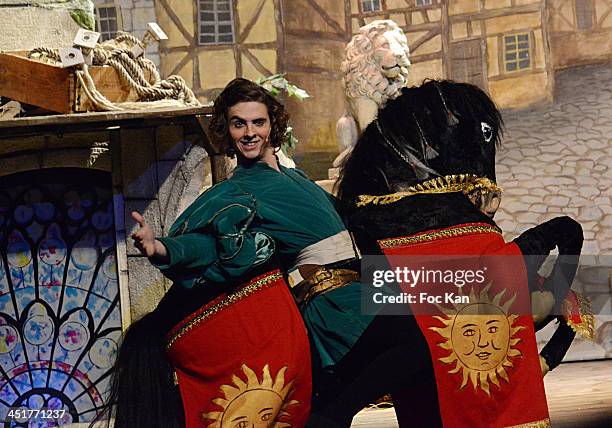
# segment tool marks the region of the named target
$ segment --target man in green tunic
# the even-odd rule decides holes
[[[132,235],[136,245],[163,274],[184,288],[197,288],[222,283],[233,283],[276,256],[299,303],[311,344],[316,413],[310,422],[315,426],[348,426],[355,412],[385,393],[401,388],[414,374],[430,364],[427,348],[412,318],[403,316],[373,316],[361,312],[361,292],[368,290],[358,282],[355,267],[356,256],[351,239],[334,207],[333,198],[299,171],[281,166],[275,154],[283,140],[287,122],[283,106],[261,87],[245,79],[235,79],[224,90],[215,102],[210,134],[223,145],[229,155],[238,155],[238,165],[231,178],[216,185],[204,193],[180,215],[165,238],[156,238],[151,228],[139,213],[131,214],[141,227]]]

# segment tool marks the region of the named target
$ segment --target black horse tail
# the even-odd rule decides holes
[[[110,384],[110,391],[104,411],[95,419],[98,420],[114,418],[114,428],[184,428],[184,414],[178,388],[174,383],[173,370],[167,358],[164,347],[164,330],[159,310],[155,310],[132,324],[126,331],[118,353]]]

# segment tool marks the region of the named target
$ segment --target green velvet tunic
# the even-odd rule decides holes
[[[344,224],[333,206],[330,195],[310,180],[299,170],[280,167],[280,173],[261,161],[252,165],[237,167],[230,179],[216,185],[201,195],[179,217],[171,228],[168,237],[159,239],[168,249],[169,263],[158,266],[167,277],[184,287],[203,286],[211,282],[235,281],[254,267],[263,263],[276,253],[284,270],[291,268],[298,253],[306,247],[345,230]],[[323,368],[332,366],[347,353],[374,316],[361,314],[361,284],[355,282],[319,296],[301,308],[316,360]]]

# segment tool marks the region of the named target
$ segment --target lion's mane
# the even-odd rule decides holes
[[[391,80],[382,73],[381,65],[374,56],[374,41],[388,31],[400,30],[396,23],[390,20],[380,20],[362,27],[359,33],[354,36],[348,44],[345,51],[345,60],[341,63],[342,78],[344,90],[348,99],[363,97],[370,98],[381,107],[389,100],[398,96],[408,77],[407,73],[402,73],[396,78]]]

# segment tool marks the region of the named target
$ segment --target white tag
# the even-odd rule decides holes
[[[59,52],[61,63],[63,68],[70,67],[77,65],[84,64],[85,62],[83,55],[80,49],[76,48],[60,48]]]
[[[81,28],[78,31],[74,40],[73,44],[77,46],[93,49],[96,45],[100,37],[100,33],[93,31],[86,30]]]
[[[166,40],[169,38],[166,34],[157,23],[153,22],[151,22],[147,24],[148,28],[147,32],[150,32],[153,37],[156,41]]]

